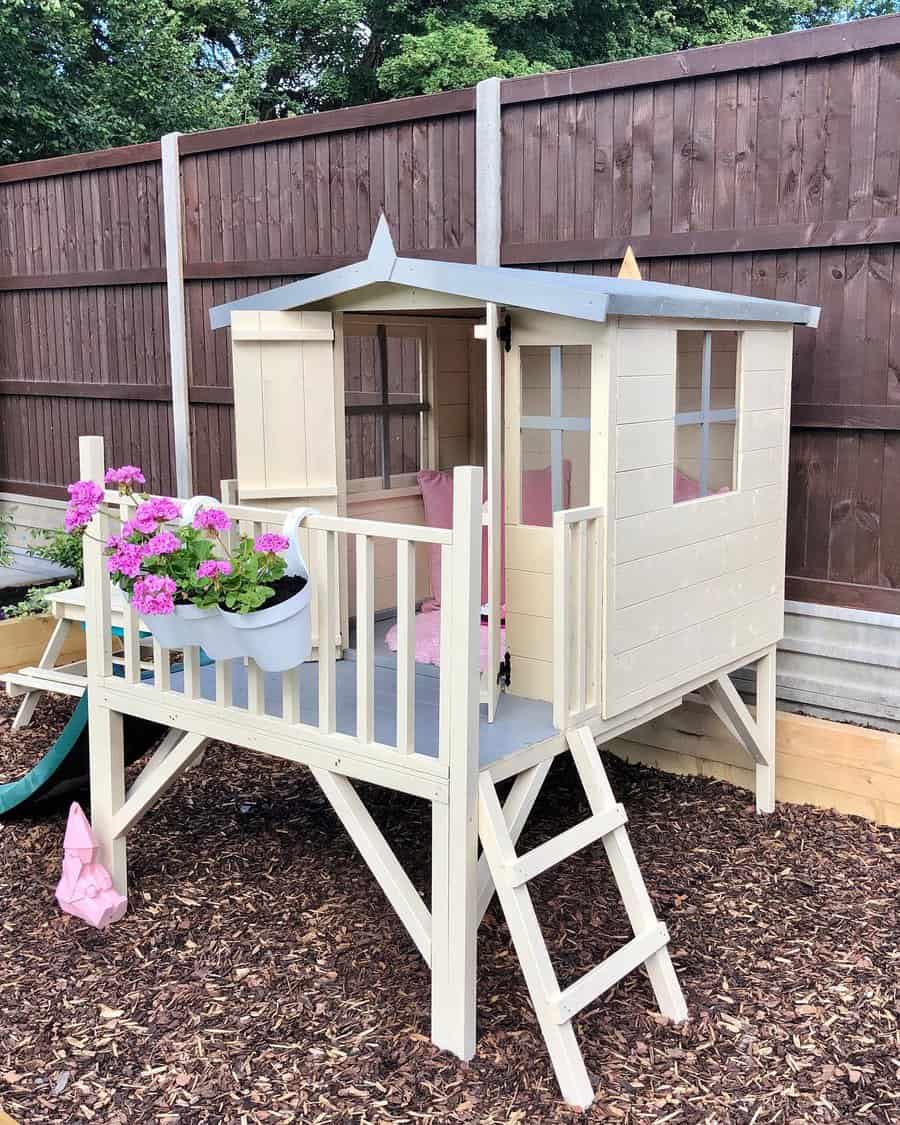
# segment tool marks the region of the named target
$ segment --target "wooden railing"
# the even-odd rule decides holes
[[[554,679],[553,704],[555,724],[561,731],[576,726],[600,712],[602,705],[601,661],[602,657],[602,613],[604,541],[604,510],[597,507],[583,507],[556,512],[553,525],[554,621],[553,667]]]
[[[114,712],[138,715],[190,732],[259,749],[268,735],[268,751],[305,760],[285,750],[293,742],[327,753],[323,766],[423,796],[432,796],[437,781],[448,778],[454,745],[464,762],[477,764],[478,668],[481,526],[481,471],[467,468],[455,470],[453,527],[446,529],[308,513],[298,528],[299,546],[309,568],[318,672],[317,716],[301,715],[299,667],[281,673],[281,714],[265,713],[266,673],[251,659],[246,659],[247,707],[234,705],[232,686],[234,661],[216,661],[213,699],[201,693],[201,648],[192,644],[182,649],[182,690],[173,690],[170,652],[154,640],[149,670],[137,614],[129,607],[125,613],[123,647],[124,676],[112,675],[110,589],[102,545],[114,522],[128,518],[135,501],[107,491],[101,512],[85,541],[85,583],[87,588],[89,644],[88,671],[89,693]],[[442,624],[437,748],[416,746],[415,584],[417,552],[438,545],[442,556]],[[396,738],[393,744],[376,740],[374,553],[375,539],[394,542],[397,581]],[[356,556],[356,732],[338,731],[337,663],[348,640],[340,636],[339,573],[351,539]],[[243,535],[282,529],[288,511],[224,502],[219,505]],[[101,439],[81,439],[94,443],[81,473],[95,476],[103,461]]]

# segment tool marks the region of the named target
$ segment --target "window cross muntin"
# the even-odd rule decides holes
[[[531,415],[521,417],[520,424],[522,429],[550,431],[550,454],[552,509],[555,513],[563,508],[563,433],[569,431],[590,431],[590,417],[563,416],[562,346],[550,346],[550,415]]]
[[[711,403],[712,351],[712,331],[704,331],[703,338],[701,373],[701,402],[699,411],[676,412],[674,420],[676,426],[699,425],[701,436],[699,494],[701,498],[709,495],[710,425],[714,423],[737,422],[737,407],[712,409]]]

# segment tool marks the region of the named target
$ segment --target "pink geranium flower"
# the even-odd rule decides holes
[[[217,508],[201,509],[195,514],[193,521],[193,527],[198,530],[203,530],[215,532],[224,532],[229,530],[232,522],[225,512]]]
[[[271,532],[258,535],[254,541],[254,550],[261,553],[278,553],[285,550],[289,547],[290,543],[288,538],[280,534]]]
[[[174,611],[174,597],[176,590],[176,584],[174,580],[165,576],[153,575],[148,575],[135,582],[132,603],[136,611],[142,615],[171,615]]]
[[[140,573],[145,554],[145,545],[120,542],[116,550],[107,558],[107,568],[112,573],[117,573],[128,578],[136,578]]]
[[[107,486],[116,487],[124,494],[130,494],[136,486],[143,486],[146,482],[144,474],[139,467],[131,465],[125,465],[118,468],[109,468],[105,475],[105,482]]]
[[[231,563],[225,560],[207,560],[199,564],[196,573],[197,578],[202,579],[215,579],[226,576],[232,574],[232,567]]]
[[[181,542],[175,534],[165,528],[151,537],[145,544],[145,551],[147,555],[158,556],[171,554],[179,550],[181,546]]]
[[[86,527],[98,510],[103,498],[103,490],[97,483],[87,480],[80,480],[68,485],[70,499],[64,519],[64,527],[67,532],[75,531]]]

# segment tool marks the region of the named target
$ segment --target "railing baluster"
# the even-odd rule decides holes
[[[587,639],[586,632],[587,570],[587,545],[585,520],[580,520],[572,526],[574,541],[572,545],[573,592],[576,608],[574,616],[574,643],[573,662],[574,696],[573,711],[578,712],[584,711],[586,694],[586,672],[587,662],[586,643]]]
[[[603,561],[603,516],[596,516],[591,521],[590,552],[592,564],[590,587],[593,596],[587,620],[590,622],[591,653],[590,668],[591,694],[590,705],[598,708],[602,701],[601,676],[602,636],[602,611],[604,578]]]
[[[264,700],[264,673],[254,659],[247,659],[247,708],[249,713],[253,715],[262,715],[265,709]]]
[[[415,581],[416,576],[415,543],[401,538],[397,543],[397,746],[401,753],[412,754],[415,749]]]
[[[282,717],[286,723],[295,724],[300,723],[300,670],[298,666],[282,673]]]
[[[364,743],[374,742],[374,541],[368,536],[361,534],[356,536],[356,601],[357,681],[357,738]]]
[[[170,654],[168,649],[164,649],[154,637],[153,644],[153,686],[161,691],[169,691],[171,686],[170,667]]]
[[[233,700],[233,662],[229,660],[218,660],[215,665],[215,702],[218,707],[223,708],[232,706]]]
[[[452,617],[451,580],[453,562],[451,546],[441,545],[441,573],[440,650],[444,655],[451,651],[451,621]],[[439,682],[439,758],[445,765],[449,762],[451,705],[450,677],[442,671]]]
[[[334,633],[335,605],[333,586],[336,562],[335,532],[323,531],[320,537],[320,578],[317,589],[318,599],[319,714],[318,719],[320,733],[333,733],[336,728],[335,668]]]
[[[200,667],[199,648],[194,645],[189,645],[183,650],[184,690],[185,698],[193,700],[199,698],[200,692]]]
[[[571,611],[570,594],[565,577],[569,572],[569,527],[562,511],[553,516],[553,591],[554,613],[553,628],[554,632],[553,645],[553,687],[554,725],[561,730],[565,730],[570,710],[569,706],[571,685],[570,669],[571,663]]]
[[[124,609],[122,620],[122,642],[124,670],[124,679],[126,683],[134,684],[140,680],[140,656],[139,633],[137,626],[137,617],[127,598],[123,597]],[[124,496],[119,503],[119,516],[120,526],[130,517],[129,504]]]

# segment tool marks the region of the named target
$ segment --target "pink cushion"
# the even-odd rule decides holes
[[[423,611],[415,615],[415,663],[440,665],[440,611]],[[480,668],[483,672],[487,663],[488,633],[487,623],[482,621],[480,631]],[[385,644],[389,650],[396,652],[398,646],[397,625],[393,624],[385,636]],[[506,643],[505,629],[501,627],[500,645],[501,651],[505,651]]]
[[[552,526],[553,519],[551,470],[548,465],[545,469],[523,471],[522,476],[522,519],[524,524],[532,526]],[[570,460],[564,459],[563,467],[562,508],[567,509],[570,505],[572,464]]]
[[[700,498],[700,486],[699,482],[676,467],[674,471],[674,499],[676,503]],[[730,486],[726,485],[715,490],[714,495],[727,493],[733,490]]]
[[[700,483],[677,468],[674,469],[674,499],[676,503],[699,498],[700,494]]]
[[[416,475],[421,490],[427,526],[437,528],[452,528],[453,487],[452,474],[443,471],[423,470]],[[522,473],[522,500],[523,522],[535,526],[552,526],[552,488],[549,468],[538,470],[529,470]],[[434,605],[440,605],[441,587],[441,554],[439,545],[430,545],[429,550],[429,563],[431,594]],[[488,592],[487,531],[485,527],[482,550],[482,584],[481,599],[483,604],[487,602]],[[571,461],[565,460],[563,464],[563,507],[569,507],[571,487]],[[505,567],[503,563],[505,548],[505,518],[501,524],[501,604],[505,604]],[[505,506],[505,497],[502,491],[501,512]],[[486,498],[486,477],[483,489],[483,499]]]

